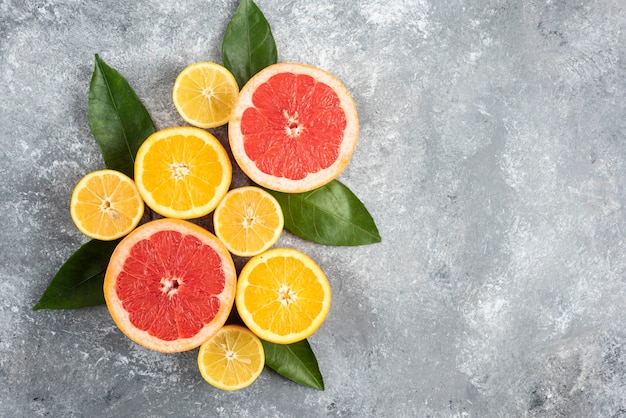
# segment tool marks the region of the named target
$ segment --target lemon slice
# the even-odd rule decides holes
[[[173,102],[180,116],[188,123],[194,126],[204,128],[213,128],[226,124],[238,98],[239,88],[235,79],[228,69],[218,64],[210,62],[200,62],[187,66],[176,78],[173,90]]]
[[[253,383],[261,373],[264,367],[265,361],[263,346],[259,338],[247,328],[237,325],[225,325],[216,334],[200,346],[198,354],[198,367],[203,378],[210,384],[220,389],[232,391],[247,387]]]
[[[278,202],[271,194],[260,188],[252,186],[247,186],[230,190],[216,208],[213,216],[215,233],[232,253],[239,256],[248,257],[259,254],[274,245],[282,233],[284,222],[282,210]]]
[[[136,186],[132,179],[118,171],[106,169],[92,172],[83,177],[74,188],[70,203],[70,214],[76,226],[82,233],[91,238],[108,241],[117,239],[128,234],[138,225],[142,217],[144,209],[144,203]]]

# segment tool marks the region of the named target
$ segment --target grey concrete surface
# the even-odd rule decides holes
[[[293,246],[310,254],[326,271],[335,294],[328,320],[311,339],[327,388],[320,392],[289,382],[267,369],[249,389],[229,394],[206,385],[196,370],[196,351],[174,355],[156,354],[135,345],[118,331],[104,306],[72,311],[31,311],[57,269],[85,239],[75,228],[67,210],[72,188],[85,173],[104,167],[87,122],[86,101],[95,52],[126,76],[160,128],[183,124],[171,102],[171,89],[177,73],[193,61],[220,61],[221,38],[237,0],[136,1],[2,0],[0,4],[0,253],[0,416],[5,417],[321,417],[626,417],[626,212],[626,41],[626,7],[621,0],[475,0],[423,0],[336,2],[329,0],[256,1],[272,26],[281,61],[298,61],[321,67],[337,75],[353,93],[360,115],[362,133],[352,161],[340,178],[369,208],[383,236],[380,244],[351,248],[319,247],[285,233],[278,245]],[[236,172],[234,185],[246,184],[245,177]],[[226,143],[225,129],[213,131]]]

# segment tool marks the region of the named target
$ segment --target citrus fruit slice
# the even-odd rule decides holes
[[[198,62],[187,67],[177,76],[173,89],[173,102],[180,116],[191,125],[203,128],[214,128],[227,123],[238,96],[239,88],[235,79],[228,69],[218,64],[210,62]]]
[[[259,185],[282,192],[304,192],[320,187],[337,177],[345,168],[352,154],[358,139],[359,125],[355,104],[346,87],[334,76],[322,69],[296,63],[280,63],[266,67],[249,80],[240,92],[239,99],[229,121],[229,140],[234,157],[244,173]]]
[[[269,250],[250,259],[240,273],[237,286],[235,303],[240,316],[249,329],[262,339],[279,344],[287,344],[303,340],[315,332],[324,321],[329,311],[331,302],[331,290],[328,280],[319,266],[307,255],[297,250],[289,248],[278,248]]]
[[[232,168],[228,155],[218,139],[203,129],[191,127],[172,127],[155,132],[146,139],[137,152],[135,163],[135,182],[146,204],[156,212],[166,217],[185,219],[203,217],[213,210],[229,189],[232,178]]]
[[[119,171],[106,169],[92,172],[83,177],[74,188],[70,203],[70,214],[77,228],[88,237],[105,241],[114,240],[127,234],[135,228],[141,220],[144,209],[144,203],[133,180]]]
[[[217,236],[234,255],[248,257],[259,254],[274,245],[282,233],[284,222],[282,210],[278,202],[271,194],[260,188],[252,186],[246,186],[230,190],[218,205],[213,215],[215,232]]]
[[[225,325],[216,334],[200,346],[198,354],[198,364],[201,375],[208,383],[220,389],[227,390],[236,390],[244,388],[252,384],[262,372],[265,364],[264,350],[260,339],[247,328],[237,325]]]
[[[215,236],[203,228],[188,221],[165,218],[146,223],[134,230],[119,243],[111,256],[104,280],[104,295],[109,312],[120,330],[132,340],[145,347],[159,352],[179,352],[196,348],[213,335],[223,326],[232,308],[236,285],[236,273],[233,261],[228,251]]]

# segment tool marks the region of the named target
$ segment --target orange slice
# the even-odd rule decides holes
[[[141,220],[144,209],[144,203],[133,180],[119,171],[106,169],[92,172],[83,177],[74,188],[70,203],[70,214],[77,228],[88,237],[100,240],[114,240],[127,234],[135,228]]]
[[[191,127],[172,127],[155,132],[146,139],[137,152],[135,163],[135,181],[141,195],[148,206],[161,215],[174,218],[187,219],[205,216],[213,210],[229,189],[232,178],[232,168],[228,155],[218,139],[203,129]]]
[[[297,250],[289,248],[278,248],[269,250],[250,259],[240,273],[237,286],[235,302],[240,316],[249,329],[262,339],[279,344],[288,344],[302,340],[313,334],[321,325],[329,312],[331,301],[331,290],[328,280],[319,266],[307,255]]]
[[[346,168],[357,142],[359,131],[358,115],[354,102],[345,86],[333,75],[321,69],[297,63],[280,63],[266,67],[249,80],[241,90],[238,101],[229,121],[229,139],[233,156],[245,174],[258,184],[267,188],[283,192],[305,192],[321,186],[336,178]]]
[[[121,241],[112,254],[104,279],[104,296],[110,314],[122,332],[135,342],[147,348],[162,352],[179,352],[196,348],[213,335],[223,326],[233,306],[236,283],[236,273],[232,258],[227,250],[215,236],[201,227],[187,221],[166,218],[149,222],[137,228]]]
[[[203,128],[214,128],[227,123],[238,96],[239,88],[235,79],[228,69],[218,64],[210,62],[199,62],[188,66],[177,76],[173,89],[173,101],[176,108],[182,118],[191,125]]]
[[[198,354],[198,366],[202,376],[210,384],[220,389],[233,391],[247,387],[253,383],[261,373],[265,365],[264,348],[258,337],[246,328],[238,325],[227,325],[222,328],[212,337],[201,345]]]
[[[282,210],[278,202],[271,194],[260,188],[252,186],[247,186],[230,190],[216,208],[213,216],[215,233],[232,253],[239,256],[248,257],[259,254],[274,245],[282,233],[284,222]]]

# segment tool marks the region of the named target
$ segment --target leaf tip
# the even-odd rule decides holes
[[[372,243],[380,243],[382,240],[380,233],[375,224],[374,226],[375,230],[374,232],[373,241]]]
[[[43,294],[36,303],[32,306],[31,310],[33,311],[37,311],[46,308],[45,303],[45,299]]]

